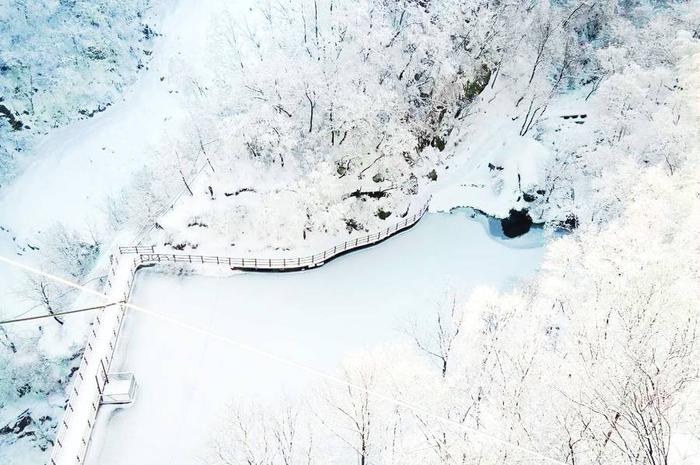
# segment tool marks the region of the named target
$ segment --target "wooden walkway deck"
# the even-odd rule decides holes
[[[226,266],[234,270],[280,272],[299,271],[318,267],[338,257],[350,252],[375,245],[393,236],[414,226],[422,217],[429,208],[427,202],[418,212],[387,228],[375,233],[349,240],[337,245],[312,255],[293,258],[244,258],[210,255],[204,255],[158,252],[155,246],[145,246],[141,245],[119,247],[120,254],[125,255],[135,254],[139,266],[161,263],[168,263],[213,264]]]

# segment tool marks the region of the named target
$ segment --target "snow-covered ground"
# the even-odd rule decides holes
[[[313,368],[332,373],[344,356],[352,352],[407,337],[404,332],[414,322],[431,317],[440,304],[444,304],[451,291],[483,285],[506,287],[537,269],[543,254],[541,230],[534,230],[519,239],[505,241],[489,234],[487,222],[464,209],[450,214],[428,214],[417,226],[379,245],[335,260],[320,269],[288,274],[240,273],[225,277],[179,275],[166,268],[141,270],[138,275],[133,300],[136,304],[221,335],[287,358]],[[273,402],[309,387],[313,375],[158,319],[129,310],[112,370],[135,372],[138,387],[135,404],[125,409],[102,407],[86,462],[93,465],[139,464],[196,464],[227,405],[233,400]]]

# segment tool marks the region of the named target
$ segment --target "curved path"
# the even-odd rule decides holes
[[[157,253],[154,246],[131,246],[119,247],[120,254],[134,254],[139,255],[136,259],[141,266],[160,263],[209,263],[227,266],[234,270],[283,272],[290,271],[299,271],[320,266],[338,257],[350,252],[375,245],[393,236],[414,226],[428,210],[429,200],[420,210],[413,215],[381,231],[347,241],[310,256],[291,258],[238,258],[209,255],[175,254],[169,253]]]

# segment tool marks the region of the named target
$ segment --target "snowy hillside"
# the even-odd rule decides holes
[[[624,165],[641,166],[663,164],[671,169],[686,156],[675,148],[664,154],[659,148],[673,146],[685,126],[673,123],[681,96],[673,73],[676,33],[694,34],[698,11],[685,4],[672,9],[595,4],[574,8],[541,5],[533,9],[517,2],[507,5],[455,6],[450,2],[396,4],[353,2],[313,9],[302,2],[280,6],[265,4],[240,18],[236,7],[222,7],[210,24],[205,68],[182,65],[180,78],[194,114],[176,138],[170,138],[160,147],[160,166],[153,185],[136,182],[126,197],[153,196],[166,210],[172,199],[162,195],[164,188],[185,194],[171,213],[139,227],[161,230],[152,241],[189,250],[205,242],[218,248],[298,247],[320,235],[360,229],[367,231],[405,212],[411,197],[422,192],[444,192],[433,208],[472,206],[499,217],[527,208],[533,221],[576,224],[581,216],[603,223],[616,215],[616,194],[594,186],[603,175],[611,177]],[[650,119],[664,125],[663,139],[646,137]]]
[[[88,118],[105,110],[117,100],[122,91],[149,62],[152,51],[152,40],[157,34],[148,23],[147,14],[151,7],[148,0],[79,2],[5,0],[0,5],[0,141],[0,187],[14,173],[31,161],[31,154],[37,137],[77,119]]]
[[[533,460],[566,464],[692,464],[700,460],[700,370],[697,337],[700,260],[700,3],[647,1],[309,0],[220,0],[38,1],[0,0],[0,259],[0,320],[47,315],[29,322],[0,324],[0,463],[22,465],[47,462],[90,332],[98,326],[92,312],[62,316],[62,311],[95,305],[100,299],[9,263],[9,259],[101,292],[108,285],[111,256],[119,245],[153,245],[160,253],[270,258],[303,256],[389,228],[411,216],[430,198],[428,222],[444,225],[427,235],[418,226],[395,239],[405,252],[394,253],[387,242],[360,254],[377,278],[355,266],[304,271],[290,288],[275,274],[258,279],[222,268],[161,265],[156,270],[179,278],[135,281],[147,307],[226,337],[264,345],[272,323],[275,350],[289,357],[331,352],[330,334],[345,326],[357,334],[322,369],[340,380],[341,387],[310,376],[293,397],[259,401],[230,394],[230,409],[218,408],[237,378],[213,371],[231,359],[218,338],[214,362],[197,366],[198,374],[224,380],[200,417],[215,434],[186,452],[206,464],[515,464]],[[209,353],[210,338],[193,341],[132,309],[118,345],[120,369],[133,372],[159,362],[157,351],[142,359],[128,345],[149,350],[148,328],[183,358]],[[115,446],[113,437],[126,442],[150,415],[139,406],[133,410],[101,410],[87,463],[145,457],[142,442]],[[176,376],[178,358],[142,376],[147,397],[158,402],[159,376],[177,381],[171,400],[205,389],[188,376]],[[307,301],[321,337],[308,337],[306,320],[288,315],[285,297],[296,292],[325,298]],[[271,366],[251,392],[286,379]],[[254,289],[279,304],[248,296],[225,319],[218,315]],[[375,297],[334,307],[330,300],[351,293]],[[416,317],[411,328],[395,331],[401,310]],[[395,319],[373,325],[366,315],[382,315],[388,305]],[[148,463],[171,463],[165,445]],[[166,423],[176,407],[159,406],[158,417]],[[191,274],[217,275],[215,288]],[[190,306],[207,300],[207,312],[192,312]],[[186,284],[189,305],[174,296]],[[441,292],[455,296],[431,306]]]

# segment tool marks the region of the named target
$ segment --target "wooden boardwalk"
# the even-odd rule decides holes
[[[283,272],[299,271],[319,267],[333,259],[350,252],[375,245],[417,224],[428,209],[427,202],[418,212],[387,228],[375,233],[349,240],[312,255],[302,257],[290,258],[240,258],[221,256],[158,252],[154,246],[127,246],[119,247],[120,254],[125,255],[132,254],[137,255],[136,259],[140,266],[161,263],[167,263],[214,264],[227,266],[233,270]]]

